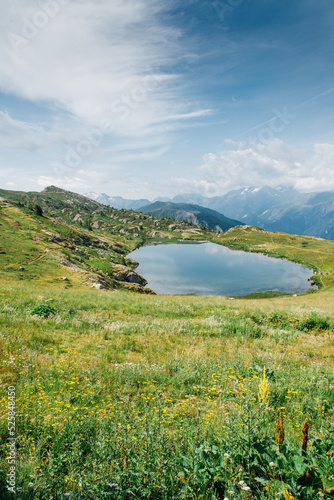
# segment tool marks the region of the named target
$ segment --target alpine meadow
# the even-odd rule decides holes
[[[173,221],[123,209],[113,209],[73,193],[51,187],[40,193],[1,191],[1,328],[1,463],[0,490],[2,499],[13,499],[10,483],[10,464],[15,462],[15,499],[92,499],[295,499],[333,498],[334,489],[333,390],[334,330],[333,315],[334,281],[333,242],[312,237],[273,233],[251,226],[238,226],[220,234],[185,221]],[[319,287],[297,297],[271,292],[236,298],[213,296],[158,296],[145,287],[145,280],[134,271],[136,263],[127,258],[127,254],[142,244],[180,241],[204,240],[251,252],[259,252],[304,264],[314,270],[313,282]],[[15,446],[9,447],[9,430],[15,421]],[[7,388],[15,394],[15,406],[8,404]]]

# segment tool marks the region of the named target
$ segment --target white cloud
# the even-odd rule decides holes
[[[334,189],[334,144],[316,144],[308,149],[286,144],[277,138],[266,143],[254,145],[244,145],[228,140],[227,144],[232,149],[227,149],[218,153],[208,153],[203,158],[203,163],[195,172],[195,179],[177,178],[171,178],[166,181],[163,186],[173,192],[198,192],[206,196],[222,195],[230,190],[249,185],[269,186],[288,185],[303,191],[316,191]]]
[[[165,121],[197,118],[207,113],[202,110],[194,110],[174,99],[176,90],[174,86],[179,76],[165,73],[159,68],[171,65],[178,50],[175,42],[182,35],[176,28],[164,26],[159,19],[167,5],[160,0],[113,0],[111,4],[104,1],[81,0],[74,2],[66,0],[42,0],[37,7],[34,1],[14,0],[2,8],[0,48],[3,55],[0,70],[0,89],[31,101],[48,103],[49,106],[67,111],[78,123],[96,126],[104,117],[112,120],[114,133],[126,136],[140,136],[157,133],[156,124]]]
[[[165,196],[172,197],[181,193],[199,193],[205,196],[209,197],[213,196],[217,194],[217,185],[211,182],[204,179],[191,179],[183,178],[171,177],[161,182],[156,182],[151,184],[151,192],[153,197],[158,196]]]
[[[284,185],[289,185],[302,190],[316,190],[334,188],[334,144],[317,144],[307,149],[289,145],[278,139],[275,139],[264,144],[250,145],[223,151],[217,154],[208,154],[203,157],[204,164],[197,170],[201,178],[216,187],[216,191],[222,193],[231,189],[247,185],[267,185],[271,186]]]
[[[12,149],[35,150],[44,148],[59,141],[61,136],[55,132],[48,132],[42,127],[14,119],[7,113],[0,111],[0,146],[7,149]]]

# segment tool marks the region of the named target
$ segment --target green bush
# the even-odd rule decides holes
[[[36,315],[42,317],[47,318],[51,315],[57,314],[55,308],[48,304],[36,304],[30,311],[30,315]]]
[[[298,328],[302,331],[317,330],[319,331],[328,330],[332,327],[331,326],[328,320],[321,317],[315,313],[311,313],[308,317],[304,319],[299,321]]]
[[[36,215],[41,216],[43,216],[43,211],[42,207],[38,204],[37,203],[34,207],[34,213],[35,211]]]

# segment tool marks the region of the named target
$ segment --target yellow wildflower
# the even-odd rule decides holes
[[[263,377],[259,385],[259,394],[258,399],[259,397],[259,402],[262,403],[268,404],[269,397],[270,391],[270,385],[266,376],[266,371],[264,367]]]

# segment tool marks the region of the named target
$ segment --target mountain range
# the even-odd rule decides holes
[[[136,210],[143,206],[150,204],[150,200],[146,199],[125,199],[120,196],[109,196],[104,193],[97,193],[92,192],[85,194],[85,196],[97,202],[107,206],[110,206],[116,209],[121,209]]]
[[[186,220],[195,224],[215,230],[217,232],[224,232],[233,227],[245,224],[239,221],[231,219],[216,211],[202,206],[184,203],[178,203],[157,201],[146,206],[138,208],[138,210],[143,213],[149,214],[155,217],[162,218],[164,217],[177,220],[177,221]]]
[[[224,195],[209,198],[200,194],[192,193],[180,194],[171,199],[165,198],[158,198],[152,201],[146,200],[132,200],[119,197],[111,197],[104,194],[88,193],[86,196],[100,201],[105,204],[118,208],[131,208],[137,210],[148,209],[148,205],[158,202],[167,204],[164,208],[161,204],[156,214],[170,213],[171,203],[178,205],[183,203],[188,205],[186,211],[196,213],[202,207],[212,210],[228,219],[241,222],[248,225],[255,225],[268,230],[279,231],[292,234],[313,236],[333,240],[334,236],[334,192],[302,193],[290,187],[280,186],[275,188],[267,186],[249,186],[231,191]],[[179,208],[174,206],[175,214],[179,214]],[[201,214],[202,223],[205,219],[205,215]],[[206,221],[207,227],[213,227]],[[193,217],[190,214],[188,221]],[[199,220],[198,215],[193,216]]]

